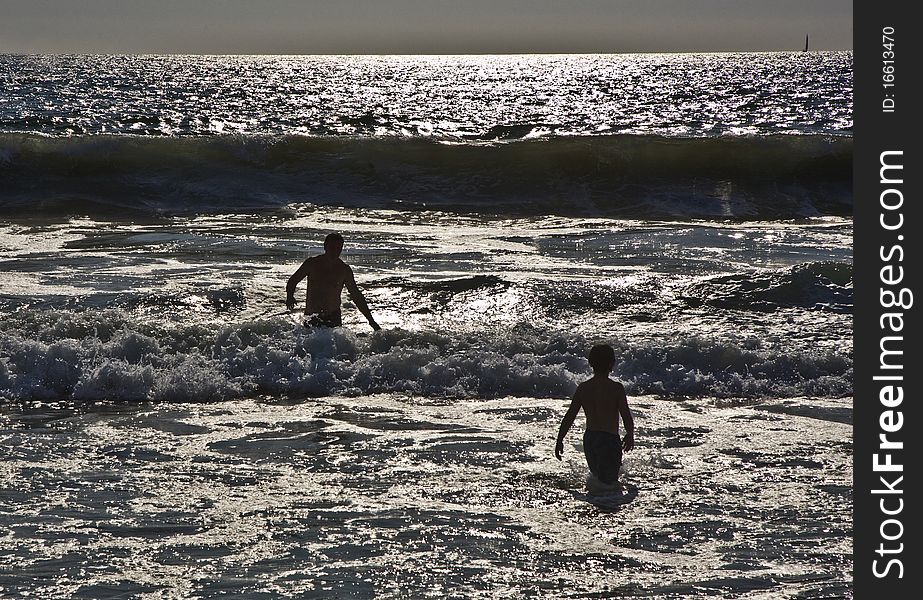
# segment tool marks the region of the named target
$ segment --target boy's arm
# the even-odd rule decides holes
[[[633,416],[628,405],[627,398],[624,388],[621,384],[617,387],[619,396],[618,400],[619,412],[626,430],[626,434],[623,443],[623,450],[628,451],[632,450],[634,445],[634,425]]]
[[[563,452],[563,442],[564,438],[571,427],[581,407],[580,393],[579,388],[574,395],[570,405],[562,420],[557,437],[555,449],[555,456],[559,461]]]

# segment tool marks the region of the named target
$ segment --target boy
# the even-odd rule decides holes
[[[615,363],[615,352],[610,345],[595,345],[590,351],[588,359],[594,373],[593,377],[578,386],[570,406],[563,418],[557,437],[555,456],[559,461],[563,452],[563,440],[582,406],[587,422],[584,438],[584,450],[590,471],[603,484],[614,485],[618,483],[619,470],[622,463],[622,452],[633,449],[634,423],[623,385],[608,377]],[[619,439],[619,415],[621,415],[626,431],[624,442]]]

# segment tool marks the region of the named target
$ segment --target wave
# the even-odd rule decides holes
[[[706,304],[718,308],[771,312],[783,308],[802,308],[849,314],[853,308],[853,294],[852,265],[832,262],[812,262],[763,274],[738,274],[716,277],[693,285],[686,290],[682,298],[692,305]]]
[[[244,397],[354,395],[393,392],[436,397],[487,398],[507,396],[564,397],[572,394],[578,381],[590,375],[583,353],[591,342],[572,332],[553,332],[521,324],[509,328],[460,332],[387,330],[364,336],[345,329],[306,329],[283,318],[255,319],[215,328],[202,325],[155,325],[129,312],[117,309],[73,311],[26,309],[5,317],[0,336],[0,398],[10,401],[47,400],[193,401],[206,402]],[[852,392],[852,361],[848,355],[814,347],[799,349],[750,338],[712,338],[678,335],[675,339],[635,341],[610,339],[618,358],[615,374],[633,394],[729,397],[845,396]]]
[[[502,300],[505,312],[512,313],[517,311],[554,322],[571,319],[573,315],[590,313],[597,314],[616,312],[626,307],[643,309],[634,316],[642,319],[647,312],[651,317],[664,309],[663,301],[669,302],[672,294],[686,306],[699,307],[705,305],[716,308],[742,311],[767,312],[791,308],[813,311],[847,314],[853,311],[852,264],[836,262],[812,262],[760,273],[739,273],[708,278],[666,293],[659,278],[634,278],[629,285],[614,285],[609,282],[543,280],[517,284],[495,275],[478,275],[471,277],[433,281],[414,281],[402,278],[378,279],[373,285],[409,292],[414,306],[424,307],[425,312],[451,311],[465,306],[474,300],[485,300],[513,289],[522,298],[526,298],[525,305],[517,305],[508,296]]]
[[[265,211],[299,203],[318,205],[524,215],[595,215],[632,218],[714,218],[781,219],[852,214],[852,140],[847,137],[777,135],[762,137],[671,138],[645,135],[565,136],[523,140],[461,143],[419,138],[269,136],[149,137],[137,136],[78,136],[65,138],[20,134],[0,134],[0,214],[84,215],[170,215],[196,213]]]

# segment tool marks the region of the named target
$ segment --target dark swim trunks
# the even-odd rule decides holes
[[[342,325],[341,313],[338,310],[337,312],[324,315],[317,314],[311,315],[310,319],[304,323],[304,327],[326,327],[330,328],[337,327],[341,327]]]
[[[607,484],[616,482],[622,462],[622,443],[619,435],[604,431],[588,430],[583,435],[584,451],[589,469],[600,481]]]

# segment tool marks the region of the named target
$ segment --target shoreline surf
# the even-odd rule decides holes
[[[552,458],[553,436],[567,401],[509,397],[449,402],[395,394],[272,402],[249,400],[211,404],[162,404],[86,412],[44,421],[3,412],[0,436],[11,449],[0,464],[6,474],[4,521],[13,532],[0,583],[10,593],[29,591],[56,598],[74,593],[191,594],[272,592],[395,597],[448,585],[452,593],[474,598],[560,593],[566,590],[634,596],[751,597],[760,593],[846,595],[851,582],[851,426],[836,419],[817,419],[794,406],[849,410],[850,400],[791,399],[791,413],[760,410],[761,403],[732,406],[711,400],[677,401],[644,396],[630,398],[638,429],[636,450],[626,455],[624,481],[636,491],[626,502],[608,504],[586,494],[586,468],[576,433],[568,438],[563,465]]]

